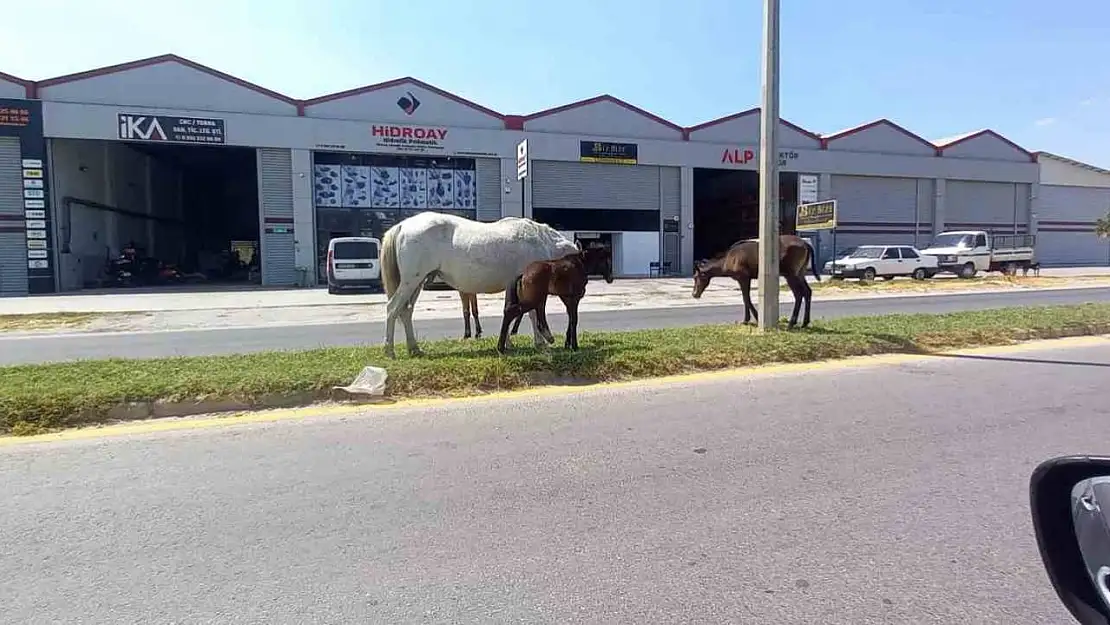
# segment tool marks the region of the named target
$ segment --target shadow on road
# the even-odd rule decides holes
[[[995,361],[1038,364],[1080,366],[1106,368],[1110,368],[1110,363],[1106,362],[1095,362],[1029,358],[998,356],[972,355],[965,354],[933,354],[937,357],[948,358],[965,359],[987,361]]]

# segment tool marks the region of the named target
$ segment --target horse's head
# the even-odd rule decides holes
[[[695,262],[694,267],[694,283],[692,295],[694,299],[699,299],[709,284],[712,278],[716,275],[714,271],[715,267],[713,261],[703,259]]]
[[[607,283],[613,283],[613,273],[611,248],[604,246],[586,248],[580,252],[587,275],[601,275]],[[582,247],[580,241],[578,246]]]

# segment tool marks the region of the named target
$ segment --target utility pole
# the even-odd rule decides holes
[[[779,177],[777,138],[779,115],[779,0],[764,0],[763,67],[759,169],[760,193],[758,303],[758,325],[761,330],[777,328],[779,319]]]

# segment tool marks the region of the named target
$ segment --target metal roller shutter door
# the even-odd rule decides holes
[[[478,187],[477,194],[477,205],[476,216],[477,220],[487,222],[496,221],[502,218],[502,204],[501,163],[500,159],[484,158],[476,158],[476,174]]]
[[[297,283],[295,259],[295,241],[293,222],[294,211],[293,207],[292,150],[282,149],[260,148],[258,152],[259,192],[262,217],[261,251],[262,255],[262,284],[269,286],[291,286]]]
[[[660,167],[654,166],[599,164],[564,161],[537,161],[532,162],[532,202],[534,206],[558,209],[660,210]]]
[[[20,139],[12,137],[0,137],[0,228],[10,228],[18,231],[12,232],[0,231],[0,296],[13,296],[26,295],[28,291],[28,279],[26,237],[23,231],[24,223]]]
[[[1110,241],[1101,240],[1091,232],[1067,232],[1042,230],[1037,233],[1036,246],[1036,258],[1043,266],[1110,266]]]
[[[674,167],[660,167],[661,218],[664,222],[681,217],[681,169]],[[670,263],[670,273],[681,275],[682,271],[681,262],[681,246],[680,233],[663,231],[662,242],[662,263]]]
[[[836,235],[836,246],[837,250],[859,245],[885,244],[914,245],[914,224],[926,224],[931,221],[929,214],[922,214],[919,208],[919,181],[915,178],[833,175],[831,179],[831,190],[830,197],[837,200],[839,226]],[[923,225],[918,231],[926,229]]]
[[[1040,185],[1038,215],[1039,227],[1036,246],[1037,258],[1044,265],[1069,266],[1105,266],[1110,264],[1110,242],[1099,240],[1092,232],[1096,220],[1104,216],[1110,208],[1110,188],[1086,187],[1055,185]]]
[[[1016,223],[1018,232],[1022,232],[1027,224],[1028,209],[1027,205],[1029,192],[1026,185],[1011,183],[985,182],[957,180],[947,180],[945,193],[946,229],[974,229],[995,230],[1007,233],[1013,232]]]

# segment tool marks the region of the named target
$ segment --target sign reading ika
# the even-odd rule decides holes
[[[222,144],[225,142],[225,123],[223,119],[167,116],[156,116],[118,113],[118,135],[120,139],[134,141],[170,142],[187,143]]]
[[[424,152],[429,151],[441,151],[445,149],[443,142],[448,133],[448,129],[444,128],[411,126],[381,125],[373,125],[371,129],[372,135],[377,140],[375,145],[406,151]]]
[[[757,152],[755,148],[728,148],[723,151],[720,162],[726,164],[743,165],[757,161]],[[798,153],[794,151],[779,151],[779,166],[785,166],[788,161],[796,160],[798,157]]]

